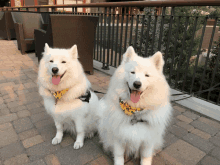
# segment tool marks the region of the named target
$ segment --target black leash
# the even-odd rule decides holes
[[[219,90],[220,92],[220,88],[215,88],[220,85],[220,83],[217,84],[205,90],[198,91],[191,94],[190,95],[190,96],[184,98],[171,101],[172,102],[179,101],[192,97],[197,94],[201,94],[207,92],[215,90]],[[184,95],[187,93],[183,93],[179,94],[174,94],[170,96],[173,96]]]
[[[186,99],[187,99],[194,96],[196,94],[201,94],[205,92],[207,92],[215,90],[220,90],[220,88],[215,88],[220,85],[220,83],[217,84],[205,90],[198,91],[191,94],[190,95],[190,96],[184,98],[171,101],[171,102],[180,101]],[[173,94],[170,96],[177,96],[184,95],[187,93],[183,93],[179,94]],[[100,92],[95,90],[91,90],[96,93],[106,94],[107,93]]]

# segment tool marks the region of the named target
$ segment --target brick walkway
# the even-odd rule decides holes
[[[32,165],[92,165],[102,165],[113,164],[112,157],[108,154],[104,153],[101,145],[97,136],[90,140],[86,139],[84,147],[78,150],[73,149],[74,138],[66,133],[61,144],[54,146],[50,143],[55,134],[55,128],[53,120],[46,113],[43,106],[42,99],[39,95],[36,82],[38,65],[37,60],[34,53],[29,53],[25,55],[21,55],[17,48],[16,41],[12,41],[0,40],[0,130],[0,165],[21,165],[25,164]],[[174,105],[174,117],[170,126],[167,130],[165,138],[165,144],[163,150],[157,153],[153,160],[153,165],[168,165],[172,164],[197,165],[220,165],[220,122],[215,121],[178,105]],[[93,86],[93,89],[105,92],[108,86],[110,77],[96,70],[93,75],[87,75]],[[138,164],[138,160],[126,159],[126,165]],[[98,97],[103,97],[100,93]]]

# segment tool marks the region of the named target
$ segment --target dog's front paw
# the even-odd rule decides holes
[[[75,142],[73,147],[74,149],[78,149],[83,147],[83,142]]]
[[[52,141],[53,146],[54,145],[59,144],[62,140],[62,138],[58,138],[54,137]]]

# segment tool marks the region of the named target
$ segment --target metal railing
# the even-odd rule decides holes
[[[90,15],[99,16],[99,21],[95,38],[94,53],[93,58],[98,61],[102,62],[103,66],[102,69],[109,69],[109,66],[119,67],[123,54],[128,46],[132,45],[137,53],[143,57],[147,57],[158,51],[163,52],[165,63],[164,72],[169,83],[172,88],[185,92],[209,101],[218,105],[220,104],[220,68],[219,64],[220,60],[220,33],[219,29],[220,23],[220,15],[211,16],[213,19],[210,23],[209,14],[201,14],[204,10],[213,11],[205,6],[218,6],[220,9],[220,1],[212,0],[181,0],[175,1],[172,0],[168,1],[156,1],[134,2],[102,3],[63,5],[57,5],[10,7],[0,8],[0,10],[15,11],[40,12],[47,23],[49,14],[61,14]],[[58,8],[69,10],[64,12],[57,11]],[[51,10],[44,13],[43,10]],[[207,48],[206,52],[202,51]],[[86,9],[86,13],[82,12]],[[214,10],[218,11],[218,8]]]

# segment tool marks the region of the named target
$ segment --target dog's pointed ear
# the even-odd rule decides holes
[[[158,51],[158,52],[155,53],[151,58],[151,59],[155,65],[157,70],[162,73],[163,71],[164,62],[163,58],[162,53]]]
[[[129,46],[126,51],[124,55],[123,54],[123,58],[122,63],[125,63],[131,60],[132,58],[133,60],[133,57],[137,56],[133,47],[131,46]]]
[[[45,45],[44,50],[45,54],[48,54],[50,50],[50,48],[46,42]]]
[[[69,49],[70,53],[74,59],[77,59],[78,58],[78,54],[77,45],[73,45],[70,49],[70,51]]]

